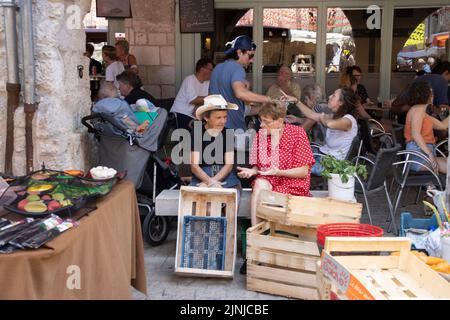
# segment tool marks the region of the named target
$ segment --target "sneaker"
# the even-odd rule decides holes
[[[244,262],[242,266],[240,267],[240,271],[239,269],[240,274],[245,275],[247,274],[247,260],[244,260]]]

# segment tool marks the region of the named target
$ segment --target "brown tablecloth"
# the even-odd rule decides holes
[[[0,299],[132,299],[131,285],[138,290],[146,294],[147,283],[144,262],[142,236],[135,191],[132,182],[121,181],[113,189],[110,194],[97,201],[97,209],[81,219],[78,227],[67,231],[47,244],[43,248],[36,250],[19,251],[12,254],[0,254]],[[76,289],[78,270],[79,266],[80,289]]]

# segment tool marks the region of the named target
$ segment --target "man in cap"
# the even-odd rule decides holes
[[[232,46],[225,51],[226,61],[216,66],[213,71],[211,76],[209,90],[209,94],[221,94],[226,100],[235,104],[240,108],[238,110],[229,112],[226,127],[232,129],[239,129],[246,130],[245,115],[245,102],[265,103],[271,101],[270,97],[254,93],[248,89],[246,83],[245,70],[251,63],[255,54],[256,46],[250,37],[243,35],[226,44]]]
[[[234,137],[232,133],[228,135],[226,133],[226,127],[227,117],[230,110],[236,111],[240,108],[235,104],[229,103],[220,95],[211,95],[204,98],[204,105],[200,107],[196,110],[196,118],[204,123],[195,120],[194,127],[194,134],[191,135],[191,170],[193,174],[191,185],[205,187],[216,187],[235,188],[240,189],[240,182],[233,168],[234,158]],[[201,138],[198,137],[201,132]]]

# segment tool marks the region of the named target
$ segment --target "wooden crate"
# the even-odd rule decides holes
[[[217,188],[203,188],[182,186],[180,190],[178,213],[178,219],[177,242],[175,264],[175,273],[182,275],[210,277],[219,277],[232,278],[234,273],[236,249],[237,208],[237,193],[236,189]],[[181,267],[182,238],[184,216],[195,216],[226,217],[227,222],[226,233],[226,245],[225,266],[224,270],[210,270],[191,268],[185,268]],[[222,205],[226,205],[225,209]]]
[[[319,260],[317,263],[316,279],[317,283],[318,295],[320,300],[330,300],[331,287],[331,283],[324,275],[321,269],[321,263]]]
[[[324,275],[331,282],[331,290],[339,299],[356,300],[388,300],[411,299],[450,299],[450,284],[410,251],[411,241],[407,238],[364,238],[342,237],[327,237],[324,250],[322,253],[321,268]],[[389,252],[400,251],[400,256],[389,256]],[[372,252],[381,252],[385,254],[378,255],[368,255]],[[332,253],[339,252],[339,256]],[[348,253],[354,255],[341,255]]]
[[[315,228],[322,224],[337,223],[359,223],[363,205],[359,203],[340,201],[328,198],[301,197],[278,193],[271,191],[265,190],[262,191],[257,204],[257,216],[266,220],[289,226],[299,226]]]
[[[247,230],[247,290],[255,291],[295,298],[312,300],[318,298],[316,276],[317,263],[320,259],[318,247],[316,243],[316,229],[300,227],[290,227],[268,222],[262,222],[257,225]]]

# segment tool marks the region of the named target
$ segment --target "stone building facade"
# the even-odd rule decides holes
[[[38,108],[33,121],[34,165],[36,170],[43,162],[48,167],[57,169],[72,168],[88,169],[95,161],[91,151],[93,147],[92,142],[81,122],[81,118],[90,112],[90,98],[88,70],[88,59],[82,55],[85,49],[85,36],[82,21],[93,5],[92,0],[33,0],[33,14],[36,68],[36,100]],[[158,98],[171,98],[175,96],[175,1],[143,0],[131,0],[133,18],[125,20],[126,36],[130,43],[132,53],[136,55],[139,66],[139,73],[146,89]],[[3,9],[0,7],[0,172],[4,170],[6,130],[7,76]],[[25,160],[25,119],[22,101],[15,113],[15,139],[13,165],[14,174],[24,174],[26,169]],[[80,64],[84,66],[84,76],[80,80],[77,69]],[[80,25],[75,26],[79,17]],[[20,65],[22,63],[19,50]],[[20,71],[21,83],[23,77]]]
[[[139,74],[141,77],[145,88],[153,95],[158,98],[171,98],[175,97],[175,59],[176,54],[175,47],[175,2],[172,0],[165,1],[153,0],[131,0],[133,18],[125,20],[126,37],[130,44],[130,52],[136,56],[139,67]]]
[[[57,169],[72,168],[86,168],[90,162],[89,149],[89,140],[86,130],[82,127],[80,119],[89,113],[91,104],[90,99],[89,78],[87,73],[89,60],[82,55],[85,49],[85,35],[81,24],[77,25],[79,16],[83,17],[90,9],[91,0],[64,0],[56,1],[41,0],[33,2],[33,10],[36,86],[35,95],[37,107],[33,122],[34,168],[38,169],[43,162],[48,167]],[[0,172],[4,167],[4,161],[6,130],[6,104],[7,100],[6,85],[7,80],[4,29],[3,9],[0,10]],[[23,100],[15,113],[15,119],[13,171],[16,175],[24,174],[26,170],[25,161],[25,116],[23,110]],[[23,84],[21,49],[19,45],[19,55],[20,79]],[[83,78],[79,78],[77,68],[81,64],[84,68]],[[21,34],[20,27],[18,33],[19,38]]]

